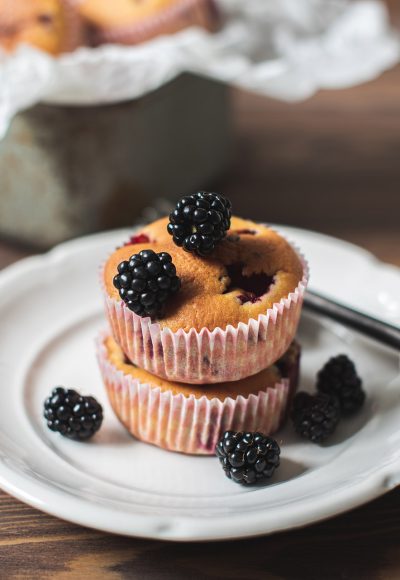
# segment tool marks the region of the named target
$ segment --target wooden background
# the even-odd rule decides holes
[[[238,92],[233,93],[235,128],[234,162],[226,176],[214,185],[231,196],[239,213],[315,229],[339,236],[362,245],[384,260],[400,266],[400,66],[373,82],[350,90],[320,93],[305,103],[289,105]],[[378,500],[335,519],[300,530],[246,541],[186,545],[115,537],[66,523],[41,513],[0,492],[0,578],[9,579],[29,578],[180,579],[316,579],[400,579],[400,490],[395,490]],[[28,249],[0,242],[0,268],[32,252]],[[400,24],[400,3],[396,0],[390,3],[394,21]]]

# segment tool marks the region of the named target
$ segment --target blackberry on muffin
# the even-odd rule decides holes
[[[178,291],[180,287],[180,280],[176,273],[176,269],[169,254],[165,252],[156,253],[152,250],[143,250],[137,254],[130,256],[129,260],[122,261],[117,268],[118,272],[113,279],[113,284],[118,291],[120,297],[126,304],[128,308],[140,316],[150,316],[161,315],[164,305],[170,296]]]
[[[201,191],[184,197],[177,203],[175,209],[171,212],[167,229],[175,244],[190,252],[194,252],[201,256],[205,256],[212,253],[217,243],[223,239],[230,227],[231,219],[231,202],[220,194]]]

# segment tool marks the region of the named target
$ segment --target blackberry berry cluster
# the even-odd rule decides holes
[[[211,253],[214,249],[217,243],[224,238],[230,227],[231,213],[231,205],[230,201],[220,194],[201,191],[191,195],[183,197],[177,204],[174,211],[169,216],[168,232],[173,238],[174,243],[188,252],[194,252],[201,256],[205,256]]]
[[[343,416],[348,416],[357,412],[363,405],[365,398],[365,393],[362,387],[362,381],[358,375],[354,364],[346,355],[342,354],[331,358],[318,373],[317,378],[317,387],[318,391],[337,397]]]
[[[47,422],[48,428],[53,431],[58,432],[65,437],[76,440],[86,440],[93,436],[100,429],[103,419],[103,411],[101,406],[94,397],[88,396],[82,396],[74,390],[56,387],[44,403],[44,416]]]
[[[340,420],[340,410],[339,403],[337,399],[326,394],[320,393],[314,396],[304,392],[299,392],[294,398],[292,410],[292,419],[294,427],[297,433],[315,443],[320,443],[326,440],[329,436],[333,434]]]
[[[280,465],[280,448],[277,442],[273,439],[260,433],[226,431],[216,446],[216,454],[220,461],[227,477],[239,484],[248,485],[267,480],[272,476],[275,470]]]
[[[158,254],[151,250],[143,250],[138,254],[132,255],[128,261],[121,262],[118,266],[118,274],[114,277],[113,284],[118,289],[121,299],[126,303],[127,307],[139,316],[148,316],[152,317],[161,314],[164,305],[170,296],[179,290],[181,285],[176,273],[176,269],[169,254],[164,252]]]
[[[354,363],[345,355],[340,355],[331,358],[317,374],[317,395],[301,392],[296,395],[293,402],[291,417],[296,431],[302,436],[316,443],[324,442],[335,430],[342,416],[349,416],[360,410],[364,403],[366,396],[362,388],[362,382],[356,371]]]

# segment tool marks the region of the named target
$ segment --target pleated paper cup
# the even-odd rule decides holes
[[[270,366],[286,352],[296,333],[301,313],[304,295],[308,280],[308,266],[300,254],[303,266],[303,277],[293,292],[276,303],[264,314],[259,315],[258,319],[251,319],[246,323],[240,323],[236,328],[229,324],[225,329],[217,328],[211,331],[204,327],[201,331],[192,329],[187,332],[181,329],[174,332],[155,323],[148,317],[143,318],[130,311],[123,301],[116,300],[108,295],[103,286],[105,301],[105,308],[113,336],[131,362],[151,373],[168,380],[196,384],[215,383],[236,381],[257,373]]]
[[[228,397],[223,400],[204,396],[197,398],[193,395],[175,394],[149,384],[145,384],[118,368],[110,361],[104,342],[106,337],[103,333],[97,341],[97,355],[100,369],[110,402],[117,417],[133,436],[143,441],[171,451],[205,455],[214,454],[215,446],[225,430],[246,431],[259,431],[269,435],[277,431],[285,419],[291,398],[297,386],[299,355],[295,359],[289,372],[289,378],[283,378],[272,387],[260,384],[259,394],[251,394],[246,397],[238,395],[236,399]]]
[[[219,21],[219,13],[216,4],[214,0],[181,0],[181,1],[159,11],[153,15],[134,23],[127,23],[126,25],[118,27],[99,27],[93,26],[92,35],[93,43],[97,45],[109,43],[132,45],[138,44],[164,34],[172,34],[191,26],[200,26],[210,31],[217,30]]]
[[[73,3],[69,0],[61,0],[61,4],[63,8],[66,27],[66,31],[62,46],[62,52],[71,52],[86,44],[86,34],[84,25]]]

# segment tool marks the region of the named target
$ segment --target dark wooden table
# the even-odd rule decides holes
[[[305,103],[288,105],[241,93],[234,93],[236,128],[235,160],[228,174],[216,186],[229,193],[240,213],[317,229],[357,243],[373,252],[381,259],[400,266],[400,162],[400,66],[372,83],[349,90],[321,93]],[[31,578],[156,579],[285,579],[400,579],[400,490],[395,490],[368,505],[336,518],[301,530],[246,541],[183,545],[118,537],[100,533],[61,521],[37,511],[0,492],[0,578],[9,579]],[[0,268],[30,253],[30,249],[17,247],[0,241]],[[395,19],[396,2],[391,2]]]

